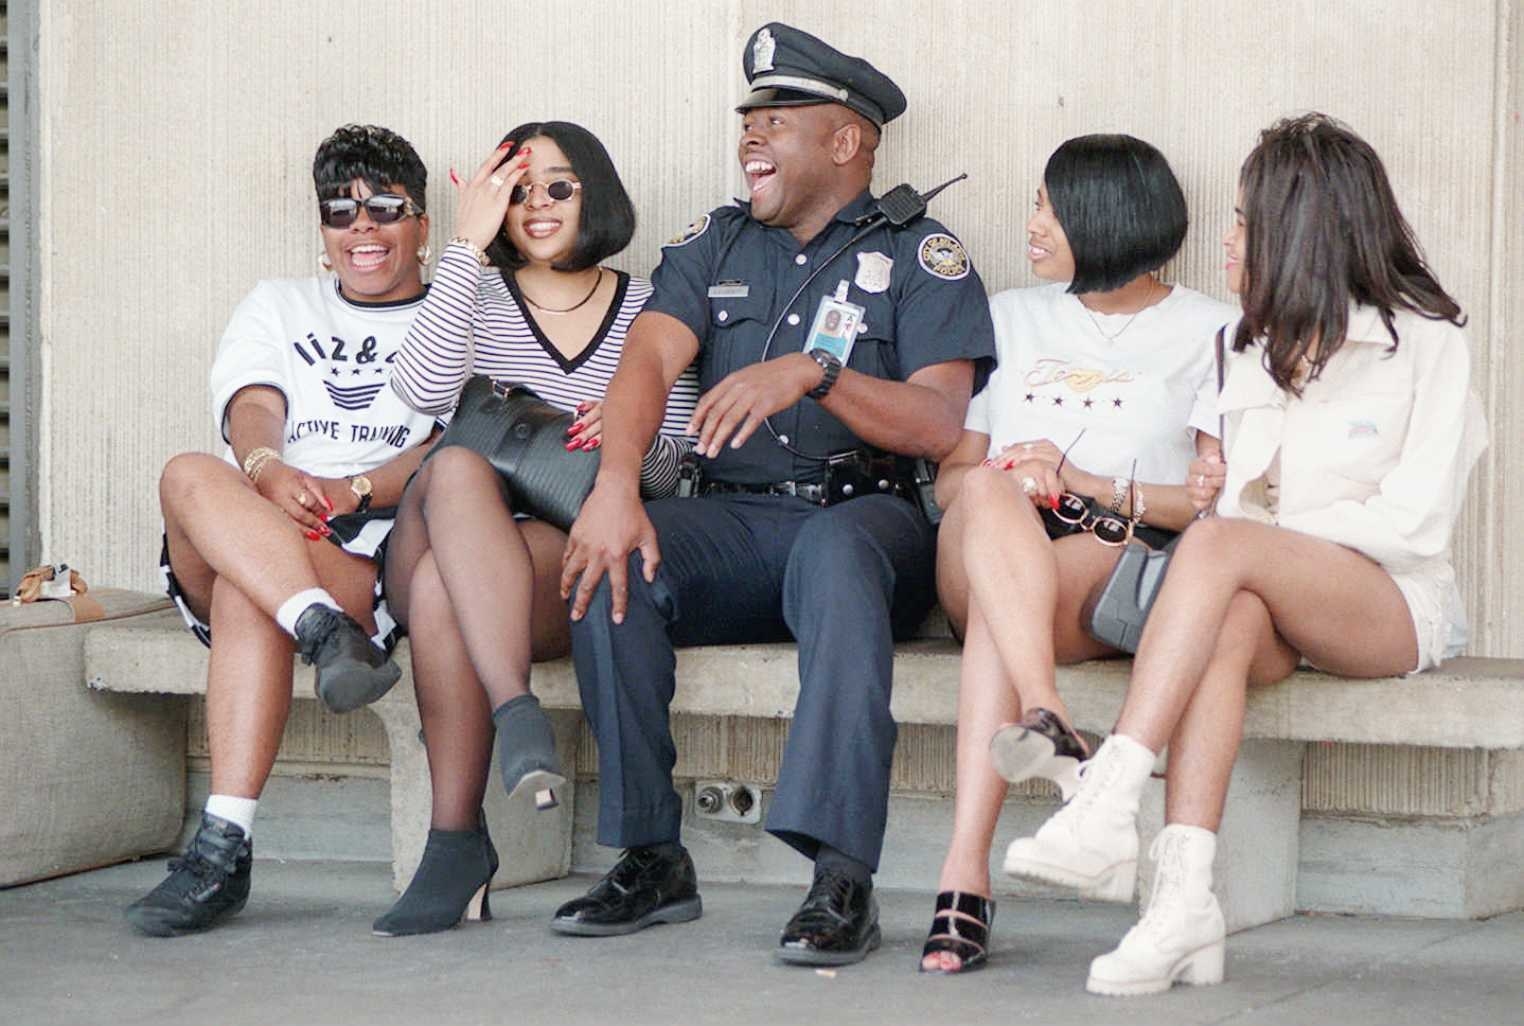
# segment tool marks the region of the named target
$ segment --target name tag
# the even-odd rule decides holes
[[[749,287],[746,283],[737,281],[724,281],[709,287],[707,294],[709,298],[745,298],[749,296]]]

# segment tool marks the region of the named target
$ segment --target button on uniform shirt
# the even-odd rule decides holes
[[[846,300],[865,311],[846,366],[855,372],[901,382],[928,365],[963,359],[975,361],[975,392],[981,388],[994,363],[994,334],[983,284],[958,240],[937,221],[924,217],[901,229],[877,228],[836,259],[791,305],[789,300],[813,271],[855,235],[855,220],[874,211],[874,198],[866,191],[843,208],[817,236],[801,246],[787,229],[768,227],[753,219],[744,204],[712,210],[666,246],[652,280],[655,292],[644,309],[666,313],[686,324],[699,340],[699,386],[706,392],[729,374],[761,360],[770,328],[783,317],[766,358],[773,359],[802,351],[822,298],[835,295],[841,282],[847,283]],[[765,429],[755,432],[738,450],[727,446],[704,466],[708,479],[743,484],[821,480],[823,464],[788,453]],[[773,428],[796,449],[814,455],[850,450],[864,444],[847,427],[809,397],[772,417]]]

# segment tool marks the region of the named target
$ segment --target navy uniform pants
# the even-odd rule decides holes
[[[645,582],[639,552],[631,555],[628,611],[622,625],[611,623],[609,582],[602,581],[584,618],[572,626],[573,655],[584,709],[598,740],[600,785],[598,842],[607,846],[630,847],[679,840],[682,803],[671,781],[676,755],[669,724],[676,646],[794,640],[798,641],[800,692],[766,826],[770,832],[812,859],[823,842],[877,869],[887,814],[890,764],[898,730],[890,713],[894,638],[916,628],[934,600],[934,532],[911,502],[888,496],[867,496],[824,509],[788,496],[716,495],[651,502],[646,509],[658,533],[662,560],[654,582]]]

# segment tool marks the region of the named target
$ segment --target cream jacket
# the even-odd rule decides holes
[[[1391,339],[1375,308],[1351,305],[1347,341],[1299,400],[1280,390],[1264,368],[1260,346],[1226,354],[1226,382],[1219,401],[1228,439],[1226,483],[1216,508],[1220,516],[1258,519],[1334,542],[1363,553],[1394,575],[1448,565],[1452,530],[1460,510],[1470,470],[1487,443],[1487,429],[1479,400],[1471,389],[1469,349],[1463,329],[1401,310],[1394,318],[1400,345],[1390,354]],[[1280,452],[1280,486],[1273,513],[1266,498],[1264,474]],[[1236,324],[1227,326],[1229,343]]]

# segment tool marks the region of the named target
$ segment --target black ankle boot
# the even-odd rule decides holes
[[[505,790],[511,798],[521,793],[532,793],[537,810],[544,811],[558,806],[557,791],[567,784],[556,753],[554,730],[535,696],[527,693],[504,703],[492,712],[497,732],[497,744],[500,770]]]
[[[431,829],[417,870],[407,889],[391,909],[373,923],[373,934],[390,937],[439,932],[453,927],[463,920],[491,920],[489,892],[499,861],[482,817],[476,830],[451,831]]]
[[[400,677],[400,668],[384,652],[375,645],[356,622],[346,614],[320,603],[314,603],[302,612],[294,625],[298,648],[304,662],[316,666],[315,689],[317,696],[331,712],[344,713],[374,702],[387,693]]]
[[[147,895],[127,908],[124,917],[139,931],[154,936],[169,937],[206,929],[243,909],[249,895],[251,880],[252,844],[241,827],[208,813],[203,813],[201,825],[183,855],[170,860],[168,877]]]

